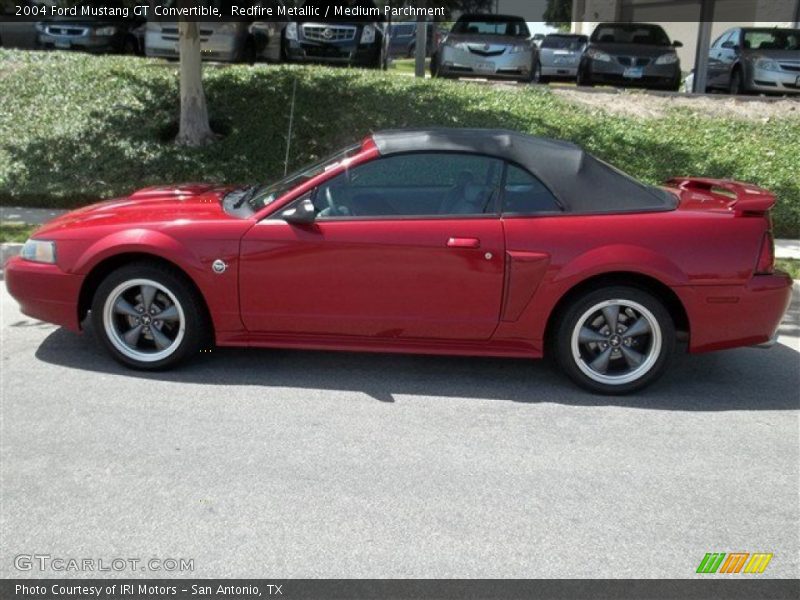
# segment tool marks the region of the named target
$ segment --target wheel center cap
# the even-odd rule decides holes
[[[151,322],[151,317],[148,315],[143,315],[142,318],[142,323],[145,325],[149,325]]]
[[[617,334],[613,334],[615,335],[610,336],[608,340],[609,345],[613,347],[617,347],[621,345],[621,337]]]

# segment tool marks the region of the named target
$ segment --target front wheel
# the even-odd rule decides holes
[[[582,87],[593,87],[594,85],[588,72],[588,67],[579,67],[577,74],[576,81],[576,85]]]
[[[554,342],[555,355],[560,366],[573,381],[592,392],[611,395],[621,395],[642,389],[657,379],[665,370],[674,350],[676,334],[672,318],[664,306],[650,294],[637,288],[615,286],[589,293],[579,298],[566,308],[559,321]]]
[[[180,273],[162,265],[150,263],[132,263],[113,272],[97,287],[92,304],[92,322],[96,333],[113,358],[130,367],[145,370],[157,370],[171,367],[201,350],[210,333],[203,301],[195,290]]]

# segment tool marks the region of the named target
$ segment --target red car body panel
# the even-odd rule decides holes
[[[304,226],[292,225],[274,216],[285,206],[345,168],[345,163],[303,184],[249,218],[230,217],[221,207],[220,198],[233,188],[200,184],[144,189],[127,198],[92,205],[51,221],[35,233],[34,238],[57,241],[57,265],[44,265],[13,257],[6,265],[6,285],[27,315],[79,331],[79,295],[91,272],[106,260],[125,255],[150,255],[173,263],[192,280],[206,301],[219,345],[534,357],[543,356],[547,325],[560,300],[573,288],[594,277],[622,273],[648,277],[668,287],[680,301],[689,321],[689,351],[699,352],[766,342],[773,336],[790,301],[791,279],[783,273],[754,274],[774,197],[757,187],[725,181],[687,178],[669,182],[681,200],[677,210],[659,212],[523,217],[384,218],[320,221]],[[380,157],[377,147],[368,139],[347,168]],[[218,258],[228,263],[227,271],[217,275],[210,266]]]

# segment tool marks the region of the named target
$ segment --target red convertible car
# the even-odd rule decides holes
[[[643,388],[663,372],[678,341],[686,341],[691,353],[770,343],[790,300],[791,278],[775,270],[769,212],[776,199],[769,192],[744,183],[696,178],[673,179],[663,187],[644,185],[571,144],[506,131],[433,129],[380,132],[321,162],[273,184],[243,188],[204,184],[149,188],[69,213],[42,226],[6,266],[7,287],[27,315],[77,331],[88,314],[102,343],[118,361],[141,370],[170,367],[213,344],[221,345],[538,358],[550,353],[573,380],[594,392],[620,394]]]

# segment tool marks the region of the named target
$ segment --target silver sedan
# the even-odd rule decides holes
[[[540,65],[539,82],[545,83],[551,79],[576,79],[582,53],[588,41],[588,36],[576,34],[550,34],[542,42],[540,48]]]
[[[538,62],[538,48],[532,40],[526,23],[521,17],[483,14],[477,15],[466,14],[461,17],[436,52],[431,61],[431,69],[433,77],[446,77],[450,78],[465,77],[499,78],[514,79],[528,82],[533,80]]]

